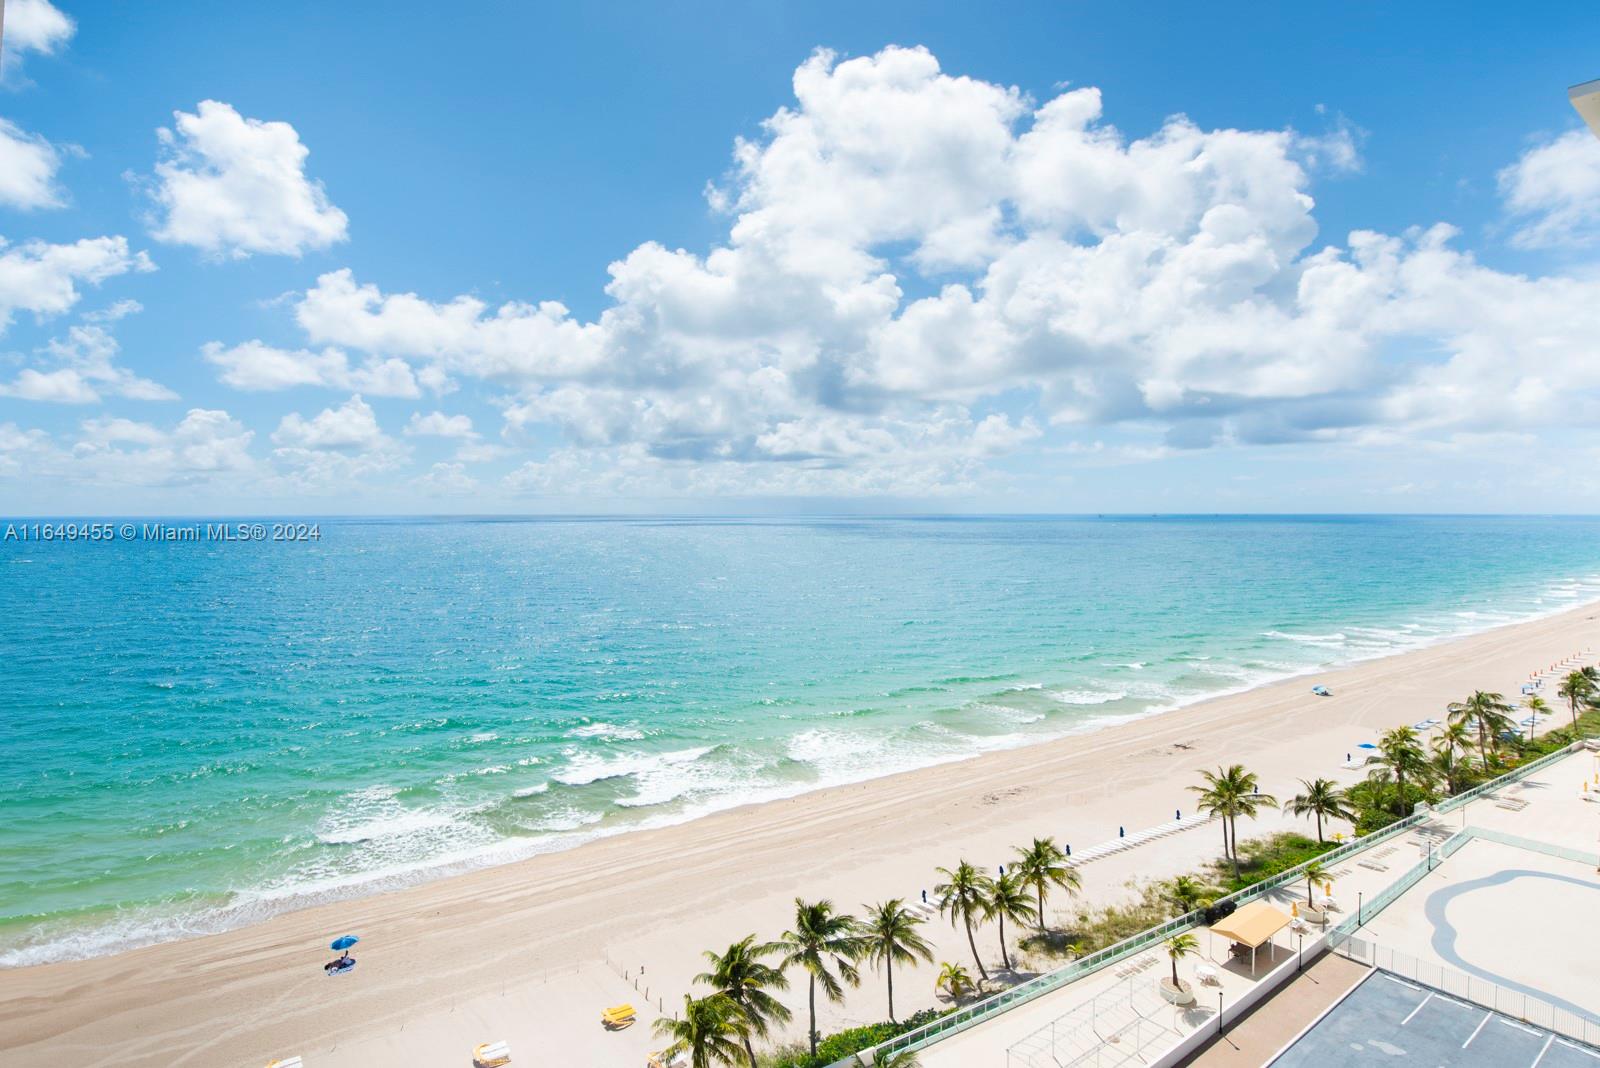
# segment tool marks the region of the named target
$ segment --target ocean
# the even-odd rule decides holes
[[[241,925],[296,906],[363,894],[730,807],[1085,731],[1327,666],[1390,653],[1600,598],[1600,520],[1588,518],[1324,517],[1082,517],[1076,518],[561,519],[325,519],[309,542],[2,542],[0,558],[0,967],[74,958]]]

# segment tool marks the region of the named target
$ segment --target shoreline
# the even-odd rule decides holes
[[[1385,726],[1416,721],[1478,687],[1515,695],[1529,672],[1600,642],[1600,609],[1591,604],[1322,672],[1335,697],[1311,698],[1298,676],[1059,739],[722,811],[668,827],[631,831],[552,853],[375,895],[287,912],[233,931],[93,958],[0,971],[0,1049],[71,1055],[89,1064],[176,1064],[175,1050],[238,1064],[322,1048],[333,1034],[345,1064],[432,1064],[535,1020],[547,1047],[591,1064],[653,1049],[646,1025],[618,1035],[598,1034],[590,1008],[638,997],[607,962],[648,965],[652,1003],[676,1001],[700,966],[699,952],[756,931],[767,939],[781,932],[794,894],[835,897],[842,907],[931,888],[933,868],[964,856],[991,867],[1031,833],[1049,833],[1080,848],[1171,818],[1175,806],[1189,809],[1196,769],[1239,760],[1261,774],[1264,789],[1285,798],[1298,777],[1357,778],[1337,769],[1344,752]],[[1200,829],[1084,867],[1085,902],[1104,903],[1129,876],[1168,874],[1215,852],[1214,833]],[[326,981],[319,967],[328,937],[349,930],[363,935],[362,968],[349,979]],[[824,1029],[884,1018],[882,995],[870,977],[842,1010],[826,1008]],[[902,1013],[933,1003],[920,968],[895,985]],[[963,939],[940,923],[926,930],[942,959],[971,962]],[[1246,834],[1306,824],[1282,818],[1262,821]]]
[[[354,881],[304,885],[282,890],[272,888],[223,891],[233,897],[221,904],[195,909],[176,907],[165,917],[158,906],[130,910],[142,928],[121,936],[107,930],[114,920],[77,924],[66,921],[46,941],[0,950],[0,973],[39,965],[98,959],[159,945],[224,934],[307,909],[397,893],[541,857],[563,855],[600,841],[689,825],[711,817],[927,770],[948,767],[994,755],[1054,745],[1278,685],[1448,645],[1505,628],[1514,628],[1600,606],[1598,595],[1506,620],[1497,620],[1449,634],[1427,636],[1394,649],[1358,653],[1329,663],[1262,676],[1244,683],[1105,718],[1086,709],[1082,722],[1008,744],[980,748],[881,773],[840,778],[822,783],[772,787],[741,799],[728,795],[678,811],[592,831],[554,831],[527,839],[509,838],[461,856],[446,856],[385,871],[364,873]],[[91,948],[76,952],[64,947],[88,942]],[[1452,613],[1463,618],[1480,615],[1474,611]],[[1043,683],[1017,689],[1040,689]],[[25,958],[14,964],[6,958]]]

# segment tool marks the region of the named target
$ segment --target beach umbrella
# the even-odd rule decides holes
[[[359,937],[351,935],[345,935],[337,938],[330,944],[330,948],[337,951],[347,950],[354,945],[359,942]]]

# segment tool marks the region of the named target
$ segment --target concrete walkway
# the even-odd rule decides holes
[[[1261,1068],[1369,973],[1369,968],[1332,953],[1326,953],[1302,973],[1231,1026],[1221,1038],[1214,1038],[1183,1063],[1194,1068]]]

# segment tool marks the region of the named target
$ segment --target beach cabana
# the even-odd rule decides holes
[[[1275,961],[1275,946],[1271,940],[1276,933],[1291,923],[1291,916],[1263,900],[1257,900],[1243,906],[1209,928],[1210,933],[1228,938],[1230,943],[1249,948],[1252,974],[1256,969],[1256,951],[1263,944],[1267,944],[1271,955]]]

